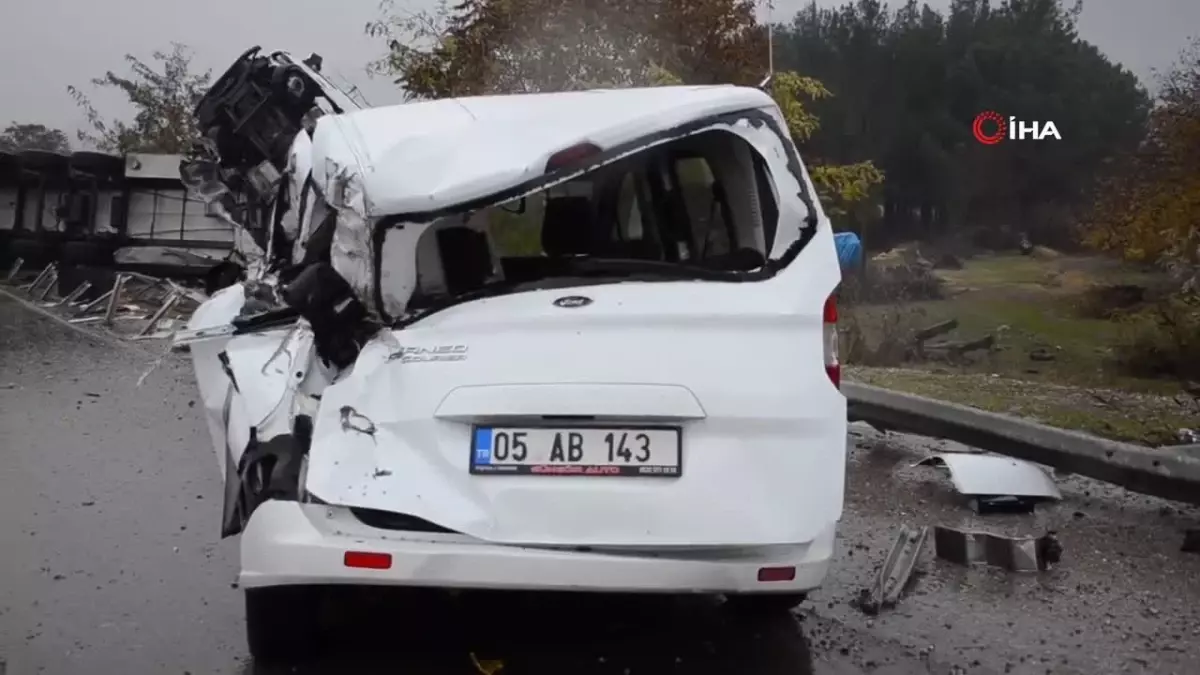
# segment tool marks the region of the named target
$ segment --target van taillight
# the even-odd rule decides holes
[[[823,313],[823,327],[824,363],[827,374],[833,384],[840,389],[840,363],[838,353],[838,335],[837,324],[838,318],[836,297],[832,294],[825,302]]]
[[[603,151],[600,147],[590,142],[583,142],[559,151],[554,154],[548,159],[545,171],[547,173],[579,164]]]

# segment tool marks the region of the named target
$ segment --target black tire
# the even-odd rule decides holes
[[[247,642],[249,651],[255,662],[263,665],[293,663],[314,653],[320,637],[319,608],[319,589],[308,586],[280,586],[245,590],[245,617]]]
[[[740,614],[756,616],[765,616],[778,614],[789,613],[806,600],[808,594],[802,593],[765,593],[726,595],[724,608]]]

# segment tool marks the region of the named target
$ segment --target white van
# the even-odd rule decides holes
[[[825,578],[843,505],[847,404],[839,389],[834,292],[841,278],[831,227],[774,102],[758,89],[707,85],[451,99],[325,115],[304,145],[313,184],[335,223],[328,264],[363,307],[349,357],[333,355],[315,323],[305,320],[190,344],[216,454],[227,482],[225,534],[241,534],[241,574],[251,652],[261,660],[286,655],[316,629],[311,602],[322,586],[363,585],[720,595],[747,608],[791,608]],[[193,336],[228,324],[246,304],[244,284],[215,293],[190,321]]]

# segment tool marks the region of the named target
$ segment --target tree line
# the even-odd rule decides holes
[[[1195,271],[1200,253],[1200,165],[1192,150],[1200,139],[1200,61],[1195,50],[1184,53],[1154,102],[1137,78],[1077,34],[1080,7],[1057,0],[953,0],[945,12],[909,0],[893,6],[877,0],[850,0],[834,9],[810,5],[770,29],[776,75],[769,86],[839,228],[860,231],[871,249],[909,238],[1007,248],[1023,237],[1057,247],[1083,244]],[[390,5],[365,31],[380,42],[382,56],[368,68],[393,78],[409,99],[608,87],[714,83],[761,84],[768,71],[768,27],[757,21],[754,0],[461,0],[416,14]],[[103,150],[181,152],[194,138],[189,111],[209,83],[209,73],[192,74],[188,49],[177,44],[146,61],[127,56],[127,75],[109,71],[89,84],[121,91],[137,111],[132,121],[107,121],[91,104],[83,87],[68,88],[89,123],[78,140]],[[974,138],[974,119],[987,110],[1020,124],[1053,122],[1062,138],[1006,140],[988,146]],[[33,142],[64,149],[65,134],[14,124],[0,134],[0,149]]]

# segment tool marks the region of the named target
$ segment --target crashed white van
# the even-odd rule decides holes
[[[189,345],[226,490],[224,535],[241,534],[241,574],[251,651],[261,659],[288,652],[316,625],[309,605],[317,588],[342,585],[718,594],[746,608],[791,608],[825,577],[843,504],[847,405],[839,390],[834,291],[841,278],[829,223],[772,99],[757,89],[730,86],[670,87],[452,99],[360,110],[319,76],[319,63],[247,52],[243,81],[268,83],[304,105],[276,105],[295,127],[282,141],[245,140],[254,124],[231,114],[197,113],[218,151],[221,175],[237,174],[270,204],[265,257],[198,309],[178,341]],[[228,72],[213,91],[234,89]]]

